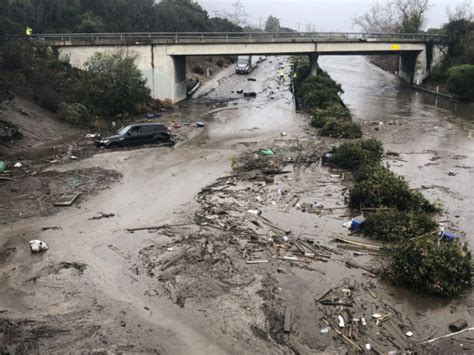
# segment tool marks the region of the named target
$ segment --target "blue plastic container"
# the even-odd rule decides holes
[[[440,233],[440,239],[441,241],[452,242],[457,236],[453,233],[444,231]]]
[[[360,230],[362,226],[365,222],[365,218],[361,217],[357,217],[353,219],[352,218],[351,225],[350,229],[356,231]]]

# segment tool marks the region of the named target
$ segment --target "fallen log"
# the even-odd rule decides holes
[[[172,227],[187,226],[191,225],[195,225],[195,223],[184,223],[182,224],[167,224],[155,226],[149,226],[133,228],[129,228],[125,229],[129,232],[132,232],[144,230],[159,230],[165,228]]]
[[[418,345],[426,344],[429,343],[445,338],[451,337],[465,332],[474,330],[474,327],[469,327],[471,328],[464,329],[460,331],[453,333],[445,335],[435,338],[425,341],[418,343]]]

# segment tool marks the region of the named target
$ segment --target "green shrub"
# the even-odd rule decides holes
[[[470,64],[455,66],[449,69],[448,74],[448,90],[454,94],[458,96],[465,101],[474,101],[474,65]]]
[[[216,65],[222,68],[224,66],[225,62],[222,58],[220,58],[216,61]]]
[[[335,118],[343,120],[350,120],[351,116],[350,111],[344,106],[340,103],[333,103],[324,109],[318,108],[313,109],[311,113],[312,114],[311,123],[315,128],[321,128],[325,125],[329,118]]]
[[[346,142],[333,150],[333,156],[331,160],[332,163],[344,169],[359,169],[359,168],[380,163],[383,155],[383,146],[381,142],[375,139],[364,139],[351,142]]]
[[[300,94],[303,106],[310,111],[316,108],[326,108],[335,103],[340,103],[341,101],[339,94],[343,92],[341,85],[338,84],[325,73],[322,73],[316,76],[309,76],[303,80],[299,89]]]
[[[362,137],[362,130],[360,125],[356,123],[349,121],[344,120],[340,120],[333,118],[329,118],[321,129],[320,131],[320,135],[335,138],[345,138],[349,139],[360,138]]]
[[[58,113],[58,117],[62,120],[69,123],[77,125],[85,125],[89,123],[91,119],[91,117],[88,111],[86,106],[78,103],[74,103],[69,105],[63,102],[59,106]]]
[[[429,214],[422,212],[403,212],[393,209],[389,210],[377,210],[366,215],[366,220],[362,227],[362,233],[369,238],[393,242],[404,240],[428,234],[437,230],[438,225]]]
[[[433,212],[437,211],[436,207],[427,200],[419,192],[410,190],[408,184],[402,177],[398,176],[386,168],[377,165],[373,165],[361,169],[355,176],[356,180],[355,184],[351,187],[349,197],[349,206],[352,208],[369,207],[367,208],[390,207],[396,208],[403,211],[414,210],[429,212]]]
[[[455,296],[471,286],[471,280],[472,266],[471,255],[466,246],[462,248],[455,242],[438,242],[437,237],[426,237],[398,243],[390,248],[390,263],[388,271],[389,278],[397,285],[412,288],[418,292],[423,293],[428,293],[444,297],[450,297]]]
[[[134,58],[126,55],[121,52],[117,52],[112,54],[97,53],[87,60],[84,71],[79,82],[79,102],[83,103],[88,109],[92,113],[97,115],[112,116],[125,112],[135,112],[137,106],[150,100],[150,91],[146,85],[146,79],[144,79],[134,62]]]

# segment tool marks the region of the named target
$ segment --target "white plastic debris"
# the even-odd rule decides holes
[[[352,220],[348,221],[343,224],[343,227],[348,228],[350,228],[352,224]]]
[[[263,213],[259,210],[248,210],[247,212],[250,214],[256,215],[258,216],[262,214]]]
[[[79,158],[77,156],[71,155],[70,158],[72,160],[76,160]]]
[[[329,327],[324,327],[326,328],[323,328],[320,330],[320,334],[325,334],[329,332]]]
[[[412,331],[408,331],[407,333],[406,331],[406,336],[409,337],[413,336],[413,332]]]
[[[86,138],[95,138],[99,136],[99,134],[97,133],[93,133],[95,134],[88,133],[90,134],[86,134]]]
[[[361,324],[364,326],[366,326],[367,322],[366,324],[366,320],[363,316],[361,319]]]
[[[340,328],[346,327],[345,326],[344,318],[340,315],[338,315],[338,324]]]
[[[281,132],[281,134],[280,132],[281,136],[285,136],[288,134],[285,132]]]
[[[378,313],[375,313],[371,316],[375,319],[378,319],[382,317],[382,315]]]
[[[22,167],[22,163],[18,162],[14,164],[15,169],[16,168],[18,168]]]
[[[371,345],[368,343],[366,344],[365,345],[366,350],[371,350]]]
[[[32,240],[29,242],[31,250],[33,253],[37,253],[48,250],[48,246],[46,242],[39,240]]]

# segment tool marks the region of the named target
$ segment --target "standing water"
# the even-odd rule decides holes
[[[320,64],[337,82],[341,83],[345,92],[342,97],[356,119],[367,125],[369,134],[383,141],[386,149],[400,154],[399,158],[388,161],[392,170],[405,177],[413,188],[417,188],[432,201],[438,201],[442,203],[444,214],[441,219],[448,222],[447,228],[460,234],[465,233],[472,249],[474,242],[474,197],[473,181],[474,173],[474,106],[438,98],[428,94],[418,92],[399,82],[398,78],[377,68],[362,57],[321,57]],[[455,174],[449,175],[450,170]]]

